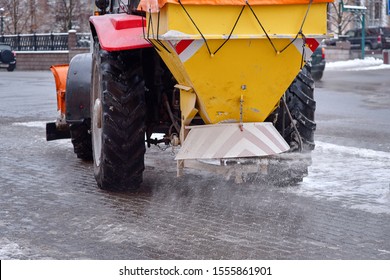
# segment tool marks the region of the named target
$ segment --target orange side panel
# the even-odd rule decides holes
[[[309,4],[311,0],[181,0],[182,5],[234,5],[241,6],[246,5],[246,1],[251,5],[279,5],[302,4]],[[158,2],[159,8],[163,7],[166,3],[179,4],[179,0],[141,0],[138,9],[147,10],[147,6],[154,5]],[[313,0],[313,3],[329,3],[334,2],[334,0]]]
[[[61,65],[54,65],[50,67],[50,69],[54,75],[56,87],[57,97],[57,110],[64,114],[66,109],[65,102],[66,82],[69,65],[68,64],[65,64]]]

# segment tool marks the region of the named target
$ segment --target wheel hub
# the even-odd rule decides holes
[[[102,106],[101,102],[99,98],[97,98],[94,103],[93,112],[93,120],[92,129],[93,145],[94,157],[96,166],[100,165],[101,158],[102,136]]]

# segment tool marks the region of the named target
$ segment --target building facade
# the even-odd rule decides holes
[[[366,7],[367,8],[366,17],[366,24],[368,27],[381,26],[388,26],[389,24],[389,17],[387,14],[387,10],[388,0],[361,0],[355,2],[360,2],[359,4]]]
[[[390,26],[390,17],[388,14],[388,7],[390,0],[343,0],[345,5],[366,7],[365,17],[366,21],[366,27],[386,26]],[[328,16],[328,26],[329,32],[338,35],[344,34],[347,30],[355,28],[361,28],[362,24],[361,16],[348,12],[342,12],[339,5],[342,0],[335,0],[334,3],[329,5]]]

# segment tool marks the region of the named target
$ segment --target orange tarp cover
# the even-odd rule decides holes
[[[235,5],[239,6],[246,5],[246,1],[251,5],[280,5],[303,4],[309,4],[311,0],[181,0],[182,5]],[[179,4],[179,0],[141,0],[139,6],[143,10],[147,10],[146,7],[155,6],[158,2],[158,6],[161,8],[167,3]],[[313,0],[312,3],[323,3],[334,2],[334,0]]]

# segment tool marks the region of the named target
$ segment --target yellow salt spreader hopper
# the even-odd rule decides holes
[[[182,146],[176,156],[179,175],[184,165],[184,161],[201,163],[205,159],[218,159],[222,164],[232,158],[254,158],[261,161],[271,160],[273,155],[296,150],[313,150],[315,124],[314,120],[315,102],[313,96],[314,86],[308,62],[313,52],[327,35],[327,4],[333,0],[140,0],[129,0],[126,6],[119,0],[95,2],[97,8],[96,15],[90,18],[91,33],[93,38],[93,53],[76,55],[62,73],[67,73],[65,96],[62,89],[59,100],[59,109],[67,127],[77,156],[86,160],[93,159],[94,173],[98,186],[104,189],[117,191],[138,189],[143,180],[145,145],[164,143]],[[58,121],[47,128],[48,141],[64,137],[57,133]],[[160,133],[164,135],[162,139],[151,139],[153,133]],[[65,75],[55,75],[56,79],[65,80]]]
[[[327,33],[327,5],[331,0],[165,0],[156,1],[143,0],[138,8],[147,13],[146,19],[145,38],[152,43],[178,82],[176,87],[180,89],[180,101],[182,116],[182,123],[180,137],[182,147],[176,158],[176,160],[243,157],[253,157],[276,154],[289,150],[289,146],[271,122],[264,122],[277,107],[284,94]],[[188,126],[198,113],[206,125]]]

